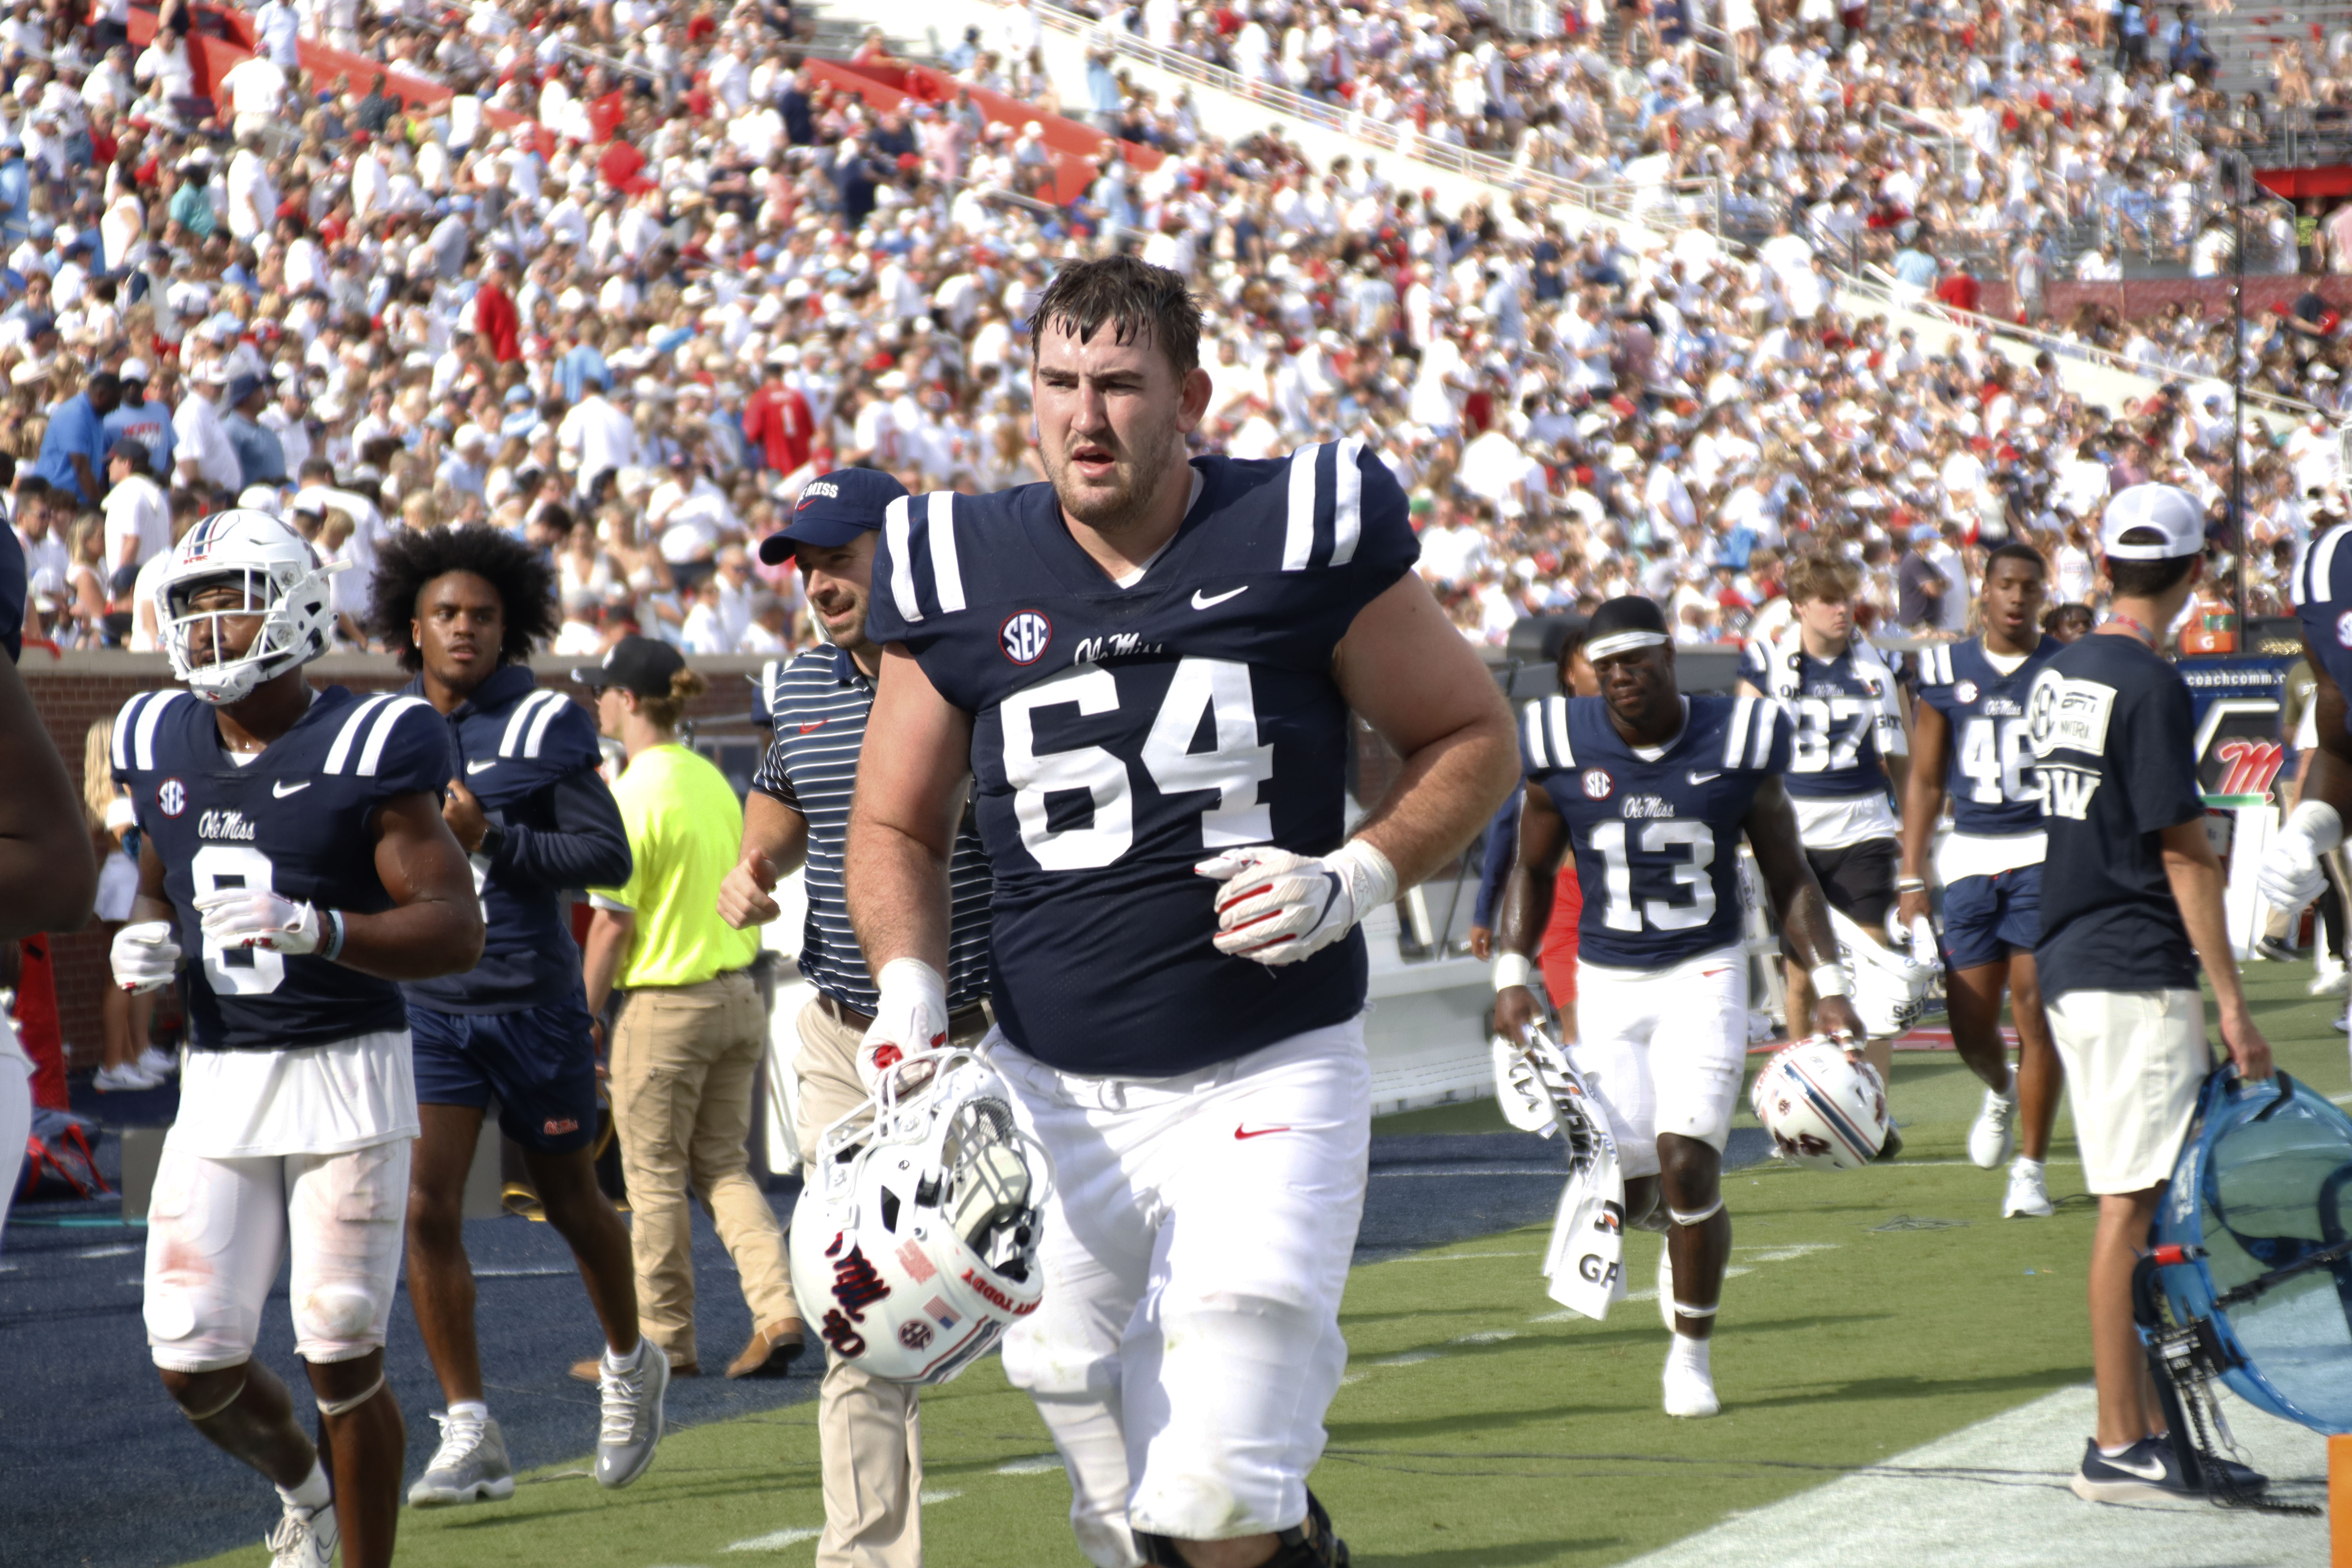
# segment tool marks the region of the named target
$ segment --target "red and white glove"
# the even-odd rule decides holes
[[[943,1047],[949,1038],[945,980],[935,968],[917,958],[898,958],[886,964],[876,977],[879,997],[874,1021],[863,1037],[856,1060],[861,1080],[870,1093],[877,1088],[883,1074],[908,1057]],[[911,1073],[901,1079],[901,1091],[915,1089],[929,1078],[928,1068],[919,1077]]]
[[[1275,967],[1298,962],[1341,939],[1363,915],[1397,896],[1397,876],[1386,855],[1362,838],[1355,838],[1327,858],[1307,858],[1267,845],[1232,849],[1196,865],[1195,872],[1223,883],[1214,898],[1220,926],[1213,943],[1220,952]]]
[[[329,922],[313,904],[290,900],[267,889],[219,889],[196,900],[205,936],[223,948],[258,948],[288,955],[312,954],[325,945],[331,933]]]
[[[110,956],[112,975],[118,986],[135,995],[157,990],[173,982],[183,957],[182,951],[173,939],[173,928],[171,922],[158,921],[126,924],[113,937]]]

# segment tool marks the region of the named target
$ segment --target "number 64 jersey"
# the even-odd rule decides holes
[[[1611,723],[1603,699],[1553,696],[1522,710],[1519,742],[1527,777],[1549,796],[1568,826],[1584,901],[1579,930],[1580,957],[1599,966],[1654,971],[1738,943],[1743,935],[1737,854],[1744,824],[1763,778],[1788,772],[1791,751],[1790,730],[1778,703],[1762,698],[1686,694],[1683,731],[1665,747],[1633,749]]]
[[[1331,672],[1334,650],[1360,611],[1408,571],[1418,553],[1402,492],[1384,465],[1356,440],[1303,447],[1286,460],[1195,459],[1192,500],[1176,536],[1128,585],[1114,583],[1070,535],[1050,484],[975,497],[937,493],[892,502],[875,563],[868,637],[908,647],[942,698],[971,715],[975,817],[992,870],[993,1007],[1011,1042],[1051,1067],[1082,1075],[1156,1078],[1186,1073],[1357,1016],[1366,1003],[1367,957],[1360,932],[1281,970],[1215,952],[1214,884],[1192,868],[1225,847],[1269,843],[1302,855],[1328,854],[1343,841],[1351,719]]]
[[[373,821],[376,810],[394,796],[442,791],[452,773],[447,724],[420,698],[382,695],[359,698],[339,685],[320,691],[294,727],[242,766],[223,748],[214,710],[182,689],[143,693],[130,699],[114,722],[113,775],[130,790],[139,823],[165,868],[165,890],[179,918],[175,939],[188,960],[181,979],[196,1048],[280,1051],[324,1045],[407,1026],[399,986],[317,956],[221,947],[205,941],[195,900],[220,889],[261,888],[326,909],[374,914],[394,905],[375,869]]]

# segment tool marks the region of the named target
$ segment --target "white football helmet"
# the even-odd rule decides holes
[[[1832,906],[1829,912],[1842,963],[1853,980],[1853,992],[1851,1000],[1870,1037],[1882,1038],[1902,1035],[1918,1019],[1941,980],[1940,961],[1931,946],[1923,963],[1915,962],[1911,952],[1885,945],[1852,919]]]
[[[871,1099],[822,1131],[793,1221],[788,1252],[794,1291],[804,1313],[835,1352],[885,1382],[945,1384],[995,1345],[1007,1326],[1037,1309],[1045,1286],[1036,1254],[1052,1176],[1045,1149],[1015,1126],[1009,1090],[1000,1077],[970,1049],[951,1047],[911,1055],[885,1071]]]
[[[1829,1037],[1814,1037],[1790,1046],[1773,1055],[1750,1089],[1751,1109],[1772,1138],[1778,1157],[1807,1168],[1846,1170],[1868,1165],[1884,1145],[1890,1127],[1884,1083],[1869,1063],[1850,1058],[1843,1046]]]
[[[264,682],[325,652],[333,619],[328,579],[345,563],[320,564],[311,547],[292,527],[267,511],[235,508],[202,518],[177,544],[155,595],[161,639],[175,675],[202,700],[215,704],[236,703]],[[225,616],[259,615],[263,623],[243,656],[223,658],[220,622]],[[241,608],[192,611],[188,603],[197,589],[226,584],[243,588]],[[211,657],[199,663],[191,651],[191,633],[200,622],[210,629]]]

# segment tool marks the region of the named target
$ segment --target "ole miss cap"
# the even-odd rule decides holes
[[[2201,554],[2206,546],[2205,510],[2187,491],[2167,484],[2147,483],[2126,488],[2110,498],[2102,518],[2101,548],[2109,558],[2129,561],[2173,560]],[[2149,529],[2161,537],[2144,542],[2125,542],[2123,535],[2136,529]]]
[[[909,495],[904,486],[887,473],[876,469],[846,468],[831,471],[809,482],[802,490],[788,526],[761,541],[760,556],[769,565],[782,564],[792,558],[795,544],[803,543],[834,549],[852,542],[860,533],[881,529],[888,505]]]

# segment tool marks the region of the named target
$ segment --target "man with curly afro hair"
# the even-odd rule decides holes
[[[439,1447],[408,1497],[414,1507],[510,1497],[515,1484],[500,1430],[486,1406],[473,1315],[476,1289],[462,1239],[462,1196],[488,1103],[495,1095],[502,1130],[520,1145],[549,1221],[570,1245],[605,1334],[596,1479],[606,1487],[626,1486],[650,1464],[660,1431],[662,1379],[645,1364],[628,1233],[593,1176],[593,1145],[598,1128],[597,1032],[585,1005],[581,958],[559,902],[562,889],[625,882],[633,861],[620,814],[602,776],[595,721],[562,690],[538,689],[528,657],[556,630],[553,570],[539,553],[497,529],[478,525],[400,532],[383,544],[372,588],[371,629],[416,678],[407,689],[447,718],[457,759],[444,816],[472,860],[489,931],[480,964],[469,973],[407,986],[422,1132],[414,1154],[408,1216],[408,1285],[420,1329],[447,1403]]]

